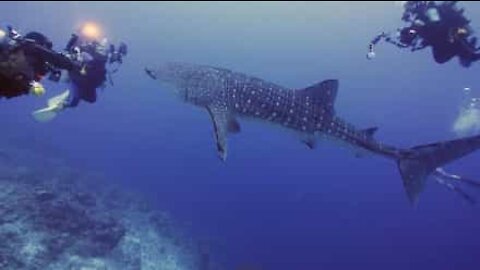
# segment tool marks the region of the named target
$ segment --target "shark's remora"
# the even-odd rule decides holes
[[[146,72],[151,78],[173,86],[179,96],[186,102],[205,108],[212,119],[215,135],[218,154],[223,161],[227,157],[227,134],[232,133],[237,133],[241,130],[236,117],[253,118],[274,123],[301,133],[305,143],[312,149],[317,138],[325,136],[335,139],[396,161],[401,175],[406,192],[410,201],[415,202],[424,187],[427,177],[439,167],[470,153],[480,147],[480,136],[476,136],[419,146],[408,149],[402,149],[387,145],[375,140],[373,136],[377,128],[372,128],[360,130],[336,116],[334,108],[334,104],[338,88],[338,80],[327,80],[303,89],[296,90],[283,87],[261,79],[221,68],[182,63],[168,63],[155,68],[147,68]]]

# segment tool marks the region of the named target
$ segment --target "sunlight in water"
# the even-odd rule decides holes
[[[95,23],[91,22],[86,22],[82,27],[81,32],[82,36],[89,39],[98,40],[101,36],[101,31],[99,26]]]

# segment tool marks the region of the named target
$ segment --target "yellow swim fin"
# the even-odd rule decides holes
[[[64,109],[65,105],[66,102],[70,94],[70,93],[69,89],[63,93],[48,100],[47,104],[49,105],[47,107],[33,112],[32,115],[35,120],[39,122],[47,122],[53,120],[57,115],[57,113]]]

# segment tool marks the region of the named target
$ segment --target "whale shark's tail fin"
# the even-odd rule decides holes
[[[415,204],[419,195],[423,190],[427,177],[433,173],[440,167],[464,156],[480,148],[480,135],[460,139],[435,143],[431,144],[418,146],[410,149],[403,152],[398,159],[398,167],[402,177],[405,190],[410,201]]]

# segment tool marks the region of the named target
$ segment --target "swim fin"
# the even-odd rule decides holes
[[[64,109],[66,101],[70,95],[70,91],[68,90],[63,93],[48,100],[47,104],[48,106],[47,107],[33,112],[32,115],[36,121],[41,122],[48,122],[52,120],[56,117],[58,112]]]

